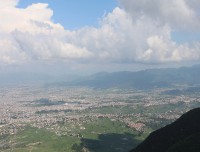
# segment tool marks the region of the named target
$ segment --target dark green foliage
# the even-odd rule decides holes
[[[188,112],[181,117],[176,121],[173,123],[154,132],[150,134],[148,138],[137,147],[136,149],[132,150],[132,152],[199,152],[200,150],[200,108],[196,108]]]
[[[73,111],[71,110],[40,110],[42,111],[37,111],[34,113],[39,114],[47,114],[56,113],[63,112],[67,113]]]
[[[196,133],[198,134],[194,134],[188,137],[181,140],[177,143],[175,145],[171,146],[167,152],[200,152],[200,133]]]
[[[98,139],[87,139],[83,138],[82,141],[81,145],[74,144],[72,148],[78,152],[80,152],[80,150],[85,148],[89,150],[91,152],[125,152],[130,150],[131,149],[131,145],[135,144],[135,145],[139,143],[139,141],[135,140],[133,134],[126,133],[124,134],[111,133],[109,134],[102,134],[98,136]]]
[[[33,101],[31,101],[26,105],[29,106],[38,107],[43,106],[47,106],[62,105],[66,103],[63,101],[52,101],[48,99],[44,98],[41,98],[41,99]]]
[[[175,89],[169,90],[164,92],[164,94],[173,95],[185,95],[194,94],[198,94],[200,91],[200,86],[191,86],[193,87],[188,87],[185,89]]]

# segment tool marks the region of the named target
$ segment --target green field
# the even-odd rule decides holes
[[[8,141],[11,145],[9,148],[1,149],[2,152],[75,152],[87,150],[91,152],[116,152],[116,151],[120,152],[124,152],[128,151],[134,147],[144,139],[145,137],[140,136],[138,132],[131,129],[126,126],[122,123],[118,121],[112,121],[107,118],[99,118],[86,123],[83,123],[82,126],[85,129],[80,129],[80,126],[76,124],[76,123],[72,125],[68,124],[62,124],[61,128],[67,127],[70,130],[71,134],[63,135],[60,136],[44,128],[41,129],[28,126],[25,127],[19,132],[15,135],[11,135],[7,137]]]

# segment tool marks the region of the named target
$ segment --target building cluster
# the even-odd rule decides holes
[[[170,104],[176,104],[180,102],[185,102],[188,104],[195,102],[200,102],[200,98],[198,97],[179,96],[173,97],[169,96],[163,98],[159,95],[155,95],[155,93],[149,93],[132,90],[96,90],[89,88],[67,88],[63,87],[55,88],[47,88],[35,86],[21,86],[17,87],[0,88],[0,135],[11,134],[15,134],[27,124],[39,128],[46,128],[57,133],[59,135],[67,135],[78,136],[71,131],[72,126],[78,126],[82,130],[86,129],[83,124],[94,120],[95,119],[107,118],[113,121],[118,121],[122,122],[129,127],[141,132],[146,125],[145,122],[148,122],[148,117],[152,116],[151,113],[145,112],[127,113],[120,109],[126,107],[134,109],[135,107],[146,108],[156,106],[164,106]],[[160,119],[166,119],[173,120],[179,117],[181,114],[180,110],[174,112],[170,111],[160,113],[156,117]],[[120,112],[111,113],[110,111],[104,112],[100,110],[106,107],[110,107],[113,109],[119,109]],[[41,104],[41,99],[48,99],[48,102],[52,102],[54,104]],[[71,128],[66,125],[63,130],[62,124],[70,124]],[[97,109],[101,109],[97,112],[95,110]]]

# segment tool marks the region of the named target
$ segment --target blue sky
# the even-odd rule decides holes
[[[116,0],[20,0],[18,4],[19,9],[20,8],[25,8],[33,3],[47,3],[49,6],[53,11],[53,15],[52,19],[54,23],[59,23],[65,27],[66,29],[75,30],[79,29],[85,26],[93,26],[98,27],[99,23],[105,14],[112,12],[114,8],[118,6],[118,1]],[[200,32],[189,31],[185,31],[179,30],[180,31],[176,31],[172,32],[172,39],[178,43],[186,43],[184,42],[193,43],[191,42],[196,41],[200,40]]]
[[[65,28],[70,29],[76,29],[80,28],[84,26],[97,26],[99,25],[99,21],[103,16],[104,14],[112,11],[117,5],[117,0],[20,0],[18,7],[24,8],[32,4],[33,3],[48,3],[50,8],[54,10],[53,21],[56,22],[61,23]]]
[[[58,71],[63,72],[63,67],[68,71],[88,71],[92,72],[105,71],[136,70],[142,67],[154,67],[191,64],[200,62],[200,0],[180,0],[176,1],[172,0],[99,0],[0,0],[0,68],[5,69],[12,67],[18,69],[39,70],[41,71],[59,69]]]
[[[173,40],[180,44],[183,43],[191,43],[195,41],[197,41],[197,43],[200,39],[200,32],[188,31],[175,31],[177,32],[173,32],[172,35]]]

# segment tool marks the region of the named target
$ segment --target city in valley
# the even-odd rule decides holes
[[[178,118],[187,111],[200,105],[200,95],[195,93],[176,94],[171,92],[175,91],[171,88],[146,90],[124,89],[99,89],[83,87],[35,86],[9,86],[0,88],[0,151],[6,152],[11,151],[17,152],[18,151],[85,151],[128,151],[133,148],[146,138],[151,132],[172,122]]]

